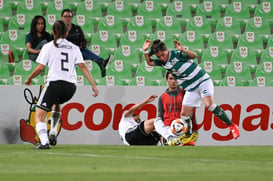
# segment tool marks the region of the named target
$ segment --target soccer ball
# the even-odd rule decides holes
[[[187,132],[188,131],[188,127],[187,123],[183,120],[179,118],[178,118],[174,120],[173,120],[170,127],[171,127],[171,130],[173,134],[177,135],[181,135]]]

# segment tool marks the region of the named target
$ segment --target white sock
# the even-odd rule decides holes
[[[171,131],[169,126],[165,126],[161,118],[157,118],[154,122],[155,130],[163,137],[164,137],[167,141],[170,136],[175,136]]]
[[[44,145],[48,143],[49,143],[47,132],[47,126],[45,122],[40,122],[36,124],[36,130],[40,139],[41,144]]]

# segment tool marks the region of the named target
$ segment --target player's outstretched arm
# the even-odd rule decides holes
[[[27,85],[30,85],[33,78],[37,76],[45,69],[45,65],[41,64],[38,64],[31,74],[29,75],[25,81],[26,86]]]
[[[98,96],[98,91],[96,87],[96,86],[91,74],[85,64],[86,63],[79,63],[78,65],[84,75],[90,83],[92,87],[93,92],[94,92],[93,96],[95,97]]]
[[[133,106],[125,113],[124,117],[128,117],[132,116],[135,111],[139,109],[146,104],[151,102],[157,98],[157,95],[152,95],[146,98],[146,99],[138,103]]]
[[[151,40],[147,39],[146,39],[143,45],[143,49],[144,57],[148,65],[152,66],[156,66],[155,65],[152,58],[150,56],[148,50],[151,44],[152,44]]]
[[[186,54],[187,54],[190,59],[193,59],[197,57],[197,54],[194,52],[189,50],[185,50],[180,42],[175,39],[174,38],[175,48],[180,51],[185,53]]]

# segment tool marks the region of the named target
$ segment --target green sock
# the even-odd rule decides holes
[[[217,105],[213,111],[211,112],[213,113],[220,119],[224,122],[229,126],[233,124],[232,123],[230,119],[225,112],[221,107]]]

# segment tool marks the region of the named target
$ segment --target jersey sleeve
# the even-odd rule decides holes
[[[79,48],[77,47],[75,47],[75,53],[76,57],[75,64],[84,63],[83,57],[81,52]]]
[[[48,49],[49,51],[49,47],[48,45],[50,44],[47,44],[43,46],[36,60],[36,62],[44,65],[47,65],[49,60],[49,54]]]

